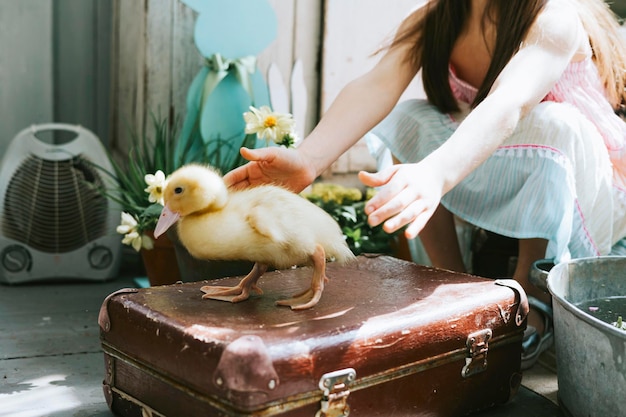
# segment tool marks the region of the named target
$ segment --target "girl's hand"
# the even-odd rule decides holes
[[[365,211],[368,216],[368,221],[371,226],[375,226],[384,222],[383,228],[386,232],[391,233],[407,225],[405,236],[410,239],[416,237],[431,217],[438,206],[442,196],[442,184],[432,172],[428,172],[424,164],[402,164],[394,165],[377,173],[371,174],[363,171],[359,172],[359,179],[368,187],[382,187],[379,191],[366,205]]]
[[[229,172],[223,177],[227,186],[234,189],[241,189],[253,186],[268,184],[280,185],[296,192],[300,192],[315,180],[315,170],[297,150],[292,148],[269,147],[256,149],[240,148],[241,155],[250,162]]]

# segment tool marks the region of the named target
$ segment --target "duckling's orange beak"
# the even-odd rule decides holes
[[[167,206],[164,206],[160,215],[156,226],[154,232],[154,237],[157,238],[164,233],[180,218],[180,214],[176,212],[171,211]]]

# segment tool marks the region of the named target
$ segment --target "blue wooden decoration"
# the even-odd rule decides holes
[[[242,115],[252,104],[256,107],[269,104],[269,92],[266,84],[256,65],[256,56],[276,38],[277,22],[274,10],[266,0],[180,0],[198,13],[194,34],[194,39],[199,52],[206,58],[205,63],[191,84],[187,96],[187,111],[177,146],[177,154],[183,163],[200,160],[207,162],[226,172],[242,163],[239,151],[240,146],[257,147],[257,138],[244,133],[245,124]]]

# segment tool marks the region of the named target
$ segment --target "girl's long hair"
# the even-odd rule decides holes
[[[572,0],[576,7],[580,10],[579,14],[583,25],[588,34],[593,52],[593,57],[606,90],[607,97],[615,110],[623,109],[626,102],[626,32],[620,27],[621,19],[613,13],[608,4],[601,0]]]
[[[398,35],[391,45],[393,47],[410,41],[413,45],[407,58],[417,68],[422,68],[422,77],[425,91],[430,102],[444,113],[459,109],[452,93],[449,82],[449,65],[452,49],[469,16],[471,2],[464,0],[432,0],[426,6],[425,14],[415,20],[409,29]],[[596,64],[605,87],[608,99],[616,110],[626,102],[625,82],[626,72],[626,45],[619,31],[619,23],[616,16],[602,0],[570,0],[577,9],[583,25],[588,33]],[[492,54],[493,58],[472,107],[478,105],[487,95],[500,72],[519,48],[535,19],[549,0],[490,0],[483,15],[483,27],[487,23],[494,23],[497,31],[496,43]]]

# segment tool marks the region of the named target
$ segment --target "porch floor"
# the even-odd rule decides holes
[[[131,275],[123,274],[120,278],[107,282],[97,282],[34,284],[14,286],[0,285],[0,395],[0,416],[23,417],[113,417],[105,402],[101,386],[104,373],[103,355],[100,348],[97,318],[103,299],[110,293],[122,288],[135,286]],[[557,404],[557,386],[554,353],[549,351],[543,355],[538,364],[524,374],[522,387],[516,396],[509,404],[476,414],[475,417],[563,416]]]

